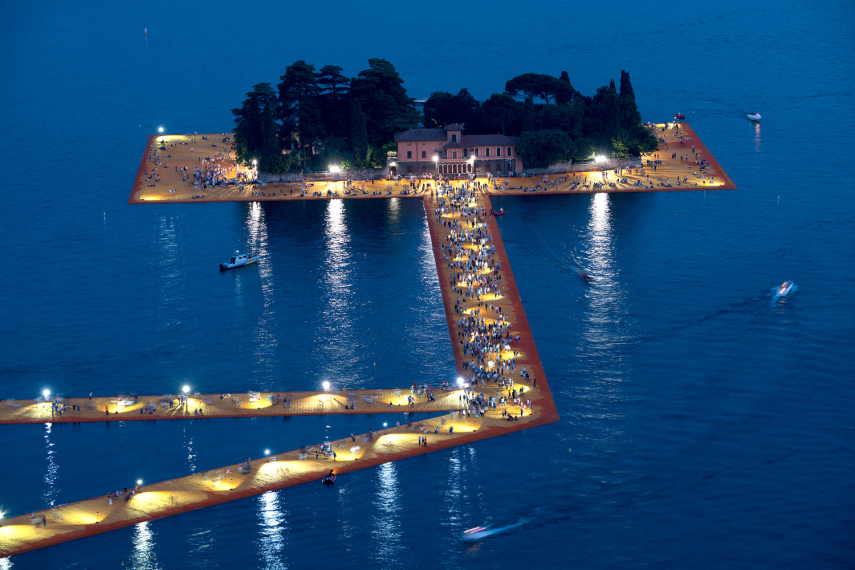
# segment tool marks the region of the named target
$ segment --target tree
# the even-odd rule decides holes
[[[628,71],[621,70],[620,91],[618,98],[618,104],[620,116],[620,124],[623,129],[632,129],[641,124],[641,116],[638,110]]]
[[[535,167],[543,167],[572,159],[575,151],[574,145],[570,138],[565,132],[557,130],[541,130],[532,132],[523,132],[518,141],[517,150],[522,156],[526,164]]]
[[[279,104],[275,93],[269,83],[261,83],[254,86],[253,91],[249,92],[241,108],[231,110],[235,117],[234,139],[236,155],[239,161],[247,163],[257,159],[261,170],[274,173],[282,172],[285,168],[280,149],[277,132],[279,126],[275,121],[279,113]]]
[[[414,108],[400,77],[392,64],[386,60],[373,58],[369,60],[369,69],[360,72],[351,85],[351,96],[360,100],[362,110],[365,114],[369,142],[378,147],[391,140],[396,132],[414,127],[420,122],[421,116]]]
[[[483,123],[487,126],[501,129],[502,134],[505,135],[505,129],[520,118],[522,114],[520,109],[521,105],[508,94],[493,94],[481,105],[482,111]]]
[[[355,163],[358,168],[362,168],[365,164],[367,158],[368,146],[368,138],[366,126],[366,118],[361,108],[360,102],[358,98],[353,98],[350,111],[350,141]]]
[[[344,138],[348,130],[348,105],[347,96],[350,85],[350,79],[341,73],[342,68],[334,65],[325,65],[316,75],[317,84],[319,89],[319,105],[326,134],[332,137]]]
[[[570,103],[576,90],[571,85],[568,73],[566,71],[562,71],[558,80],[566,85],[561,89],[560,87],[556,95],[556,104],[561,105]]]
[[[449,113],[450,102],[453,96],[450,92],[433,92],[425,102],[423,109],[423,114],[424,118],[423,125],[427,128],[440,128],[450,123],[447,120]]]
[[[525,99],[523,112],[522,117],[522,132],[529,132],[534,131],[534,105],[531,97]]]
[[[552,76],[544,74],[527,73],[513,78],[506,82],[505,88],[508,93],[515,97],[522,93],[528,97],[534,99],[535,97],[543,99],[547,105],[554,100],[560,100],[566,102],[570,100],[575,92],[570,84],[568,76],[566,82]]]
[[[424,104],[424,126],[430,128],[440,128],[448,124],[457,123],[463,124],[469,132],[477,132],[480,127],[480,119],[481,105],[464,87],[456,96],[446,92],[434,92]]]
[[[618,98],[613,80],[609,87],[599,87],[593,99],[593,104],[592,109],[593,115],[600,123],[599,133],[602,138],[609,140],[613,137],[617,136],[620,130],[620,116],[618,104]]]
[[[323,136],[323,124],[321,115],[318,105],[320,95],[313,66],[302,60],[298,61],[287,67],[284,75],[280,77],[281,82],[278,86],[282,122],[281,131],[283,140],[290,140],[296,131],[299,148],[304,149],[312,143],[315,139]]]

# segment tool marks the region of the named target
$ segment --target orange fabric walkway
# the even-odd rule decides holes
[[[537,384],[519,381],[514,388],[525,387],[524,399],[533,401],[531,408],[524,410],[512,405],[488,409],[482,418],[459,411],[430,420],[415,422],[376,433],[330,442],[334,457],[314,460],[315,449],[297,450],[243,464],[231,465],[141,487],[131,495],[116,497],[99,497],[3,520],[0,529],[0,557],[9,556],[185,512],[303,483],[320,484],[321,477],[333,467],[339,476],[348,472],[554,422],[559,419],[495,221],[491,218],[477,224],[489,232],[496,250],[490,261],[492,267],[501,262],[501,291],[492,297],[482,296],[481,303],[491,303],[506,315],[493,320],[510,322],[510,334],[522,336],[520,342],[512,344],[517,372],[525,366]],[[451,284],[451,271],[441,249],[449,231],[433,213],[438,204],[437,198],[425,197],[424,201],[455,358],[460,375],[471,373],[463,364],[473,362],[473,356],[464,356],[459,340],[466,335],[456,324],[461,315],[454,312],[457,294]],[[447,393],[444,405],[462,404],[462,390]],[[478,301],[468,298],[460,308],[464,314],[480,307]],[[490,210],[489,197],[481,195],[470,204]],[[491,393],[497,388],[483,384],[473,388],[476,392]],[[510,352],[489,353],[494,362],[511,356]],[[477,227],[459,216],[450,215],[442,220],[456,219],[466,227]],[[304,398],[331,398],[314,392]],[[388,412],[388,405],[378,405],[377,413]],[[419,436],[427,438],[427,446],[419,445]],[[518,418],[511,421],[505,417],[505,412]],[[477,249],[477,244],[467,243],[466,248]],[[357,405],[357,414],[366,412]]]

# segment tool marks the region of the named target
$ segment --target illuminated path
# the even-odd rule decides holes
[[[187,166],[191,182],[194,168],[203,166],[199,158],[227,157],[217,164],[232,169],[224,175],[232,180],[239,169],[234,161],[230,146],[222,144],[223,134],[211,134],[203,141],[200,135],[194,135],[196,143],[189,143],[192,135],[165,135],[149,137],[129,198],[128,204],[167,202],[208,202],[318,200],[328,200],[327,191],[336,192],[335,198],[350,199],[364,199],[413,197],[420,198],[425,194],[402,195],[401,191],[410,189],[406,181],[391,181],[359,182],[352,191],[341,182],[310,182],[308,187],[301,183],[271,183],[264,187],[248,186],[241,191],[236,185],[203,189],[192,186],[175,168]],[[663,144],[658,152],[663,163],[655,172],[648,166],[641,175],[626,174],[629,182],[595,188],[590,183],[601,180],[601,174],[593,163],[589,171],[577,173],[578,178],[589,178],[589,186],[572,188],[558,181],[564,174],[552,175],[547,177],[552,186],[537,190],[538,194],[555,194],[609,192],[640,192],[688,190],[731,190],[737,187],[688,123],[680,122],[683,136],[694,139],[684,147],[680,147],[673,123],[666,132],[657,131],[657,136],[666,138],[668,149]],[[514,188],[492,189],[491,194],[522,194],[539,184],[543,186],[542,175],[502,180],[502,184],[512,184]],[[702,180],[692,154],[691,144],[700,155],[711,163],[710,171]],[[647,181],[648,173],[655,188],[650,189],[632,185],[637,180]],[[671,178],[672,187],[655,186],[660,177],[664,180]],[[161,176],[161,181],[147,180],[149,176],[155,174],[154,167]],[[678,186],[676,180],[677,175],[688,178],[687,182]],[[161,139],[167,143],[167,150],[159,150]],[[681,154],[688,155],[692,160],[679,160]],[[160,153],[161,159],[153,160],[155,150]],[[609,180],[615,183],[616,177],[611,173]],[[670,159],[675,151],[678,158]],[[300,196],[304,188],[307,196]],[[312,196],[315,191],[322,196]]]
[[[503,411],[519,416],[519,406],[498,406],[480,419],[458,412],[377,432],[369,439],[366,433],[357,437],[355,442],[348,438],[331,442],[337,461],[314,460],[312,448],[302,462],[300,449],[251,462],[248,473],[241,473],[241,463],[141,487],[132,497],[98,497],[0,521],[0,556],[5,557],[177,514],[307,482],[315,484],[333,467],[340,476],[352,471],[554,422],[559,419],[494,219],[489,219],[483,227],[493,239],[485,243],[495,247],[495,255],[489,257],[490,263],[501,263],[501,271],[480,271],[483,276],[501,275],[501,291],[487,302],[502,309],[491,320],[509,322],[511,334],[522,338],[511,346],[516,353],[516,373],[510,374],[516,381],[514,388],[525,387],[524,398],[532,400],[532,407],[514,422],[503,418]],[[424,201],[453,350],[459,374],[466,376],[472,371],[463,367],[473,362],[472,354],[464,355],[461,342],[463,333],[456,323],[464,315],[470,315],[479,304],[473,299],[466,299],[457,315],[453,309],[458,295],[453,289],[451,272],[441,250],[449,231],[436,217],[437,199],[425,197]],[[332,413],[343,404],[330,402],[331,395],[315,392],[293,392],[291,401],[305,401],[305,413],[320,400],[327,400],[322,413]],[[459,405],[461,392],[443,393],[436,406]],[[155,419],[162,416],[140,416],[132,411],[109,415],[110,419]],[[506,391],[490,383],[476,387],[476,392],[489,396]],[[16,410],[10,406],[14,414],[38,413],[38,404],[30,402]],[[506,352],[488,352],[484,358],[495,363],[514,355]],[[489,198],[480,195],[471,205],[490,209]],[[526,367],[536,384],[520,381],[519,370]],[[370,411],[380,413],[389,412],[389,405],[372,403]],[[476,227],[457,216],[446,216],[445,220],[458,220],[466,230]],[[353,391],[359,396],[364,392],[395,396],[391,390]],[[263,407],[234,415],[266,415]],[[355,413],[367,413],[368,403],[357,403]],[[470,241],[466,245],[466,252],[476,252],[478,246]],[[418,445],[419,435],[427,435],[427,447]],[[278,409],[268,415],[282,415],[281,402]],[[210,406],[219,410],[217,399]],[[349,397],[351,392],[345,392],[338,398]],[[42,517],[47,518],[47,526],[41,525]],[[409,390],[402,390],[404,401]],[[79,401],[86,407],[88,399]],[[488,310],[483,316],[493,316]]]
[[[220,418],[336,414],[370,414],[408,412],[434,412],[451,411],[459,407],[458,392],[445,391],[440,387],[433,387],[434,401],[429,401],[425,395],[416,393],[414,405],[409,407],[407,397],[411,395],[410,389],[379,389],[332,391],[269,392],[233,394],[189,394],[186,406],[178,406],[178,395],[126,397],[63,398],[62,403],[66,409],[60,414],[52,411],[51,402],[42,400],[5,400],[0,407],[0,424],[97,422],[172,419]],[[170,408],[169,399],[174,400],[175,405]]]

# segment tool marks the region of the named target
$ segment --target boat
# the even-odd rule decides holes
[[[747,118],[752,121],[759,122],[762,118],[760,114],[758,113],[751,113],[747,115]]]
[[[480,540],[489,536],[494,533],[489,528],[484,526],[480,526],[464,531],[461,537],[461,540],[466,541],[476,541]]]
[[[239,254],[237,251],[234,256],[231,257],[229,263],[222,263],[219,265],[220,271],[224,271],[247,265],[254,263],[255,260],[246,254]]]
[[[491,215],[496,216],[501,216],[505,215],[505,211],[502,209],[501,209],[498,211],[491,209]]]
[[[777,297],[783,297],[789,294],[792,290],[794,286],[794,281],[786,281],[777,289],[776,294]]]
[[[336,480],[336,476],[333,472],[333,469],[329,471],[331,472],[322,479],[322,483],[325,485],[330,485],[334,484]]]
[[[682,113],[678,113],[673,117],[678,120],[682,120],[686,118],[685,117]]]

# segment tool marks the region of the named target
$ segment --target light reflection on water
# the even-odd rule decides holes
[[[280,509],[280,498],[278,492],[268,491],[257,498],[259,509],[259,515],[258,519],[260,528],[257,540],[259,556],[263,562],[263,567],[267,569],[284,569],[288,568],[286,561],[282,559],[286,552],[287,530],[287,522],[285,514]]]
[[[387,568],[397,568],[399,563],[399,556],[403,549],[400,521],[401,502],[396,463],[383,463],[378,469],[378,480],[377,499],[375,504],[377,511],[374,517],[374,527],[372,531],[373,545],[375,549],[375,559]]]
[[[195,462],[196,458],[196,453],[194,452],[193,441],[193,437],[188,431],[188,426],[184,426],[182,430],[185,442],[185,446],[187,450],[187,462],[190,468],[190,472],[195,472],[196,468]]]
[[[254,201],[248,210],[246,224],[248,234],[248,246],[252,256],[256,258],[260,277],[263,303],[263,310],[259,316],[255,332],[255,353],[258,370],[265,370],[269,374],[274,374],[275,354],[277,343],[275,320],[275,293],[273,267],[269,253],[268,229],[264,210],[260,203]]]
[[[754,122],[754,131],[755,131],[754,135],[755,151],[760,153],[761,149],[761,127],[759,122]]]
[[[46,506],[50,507],[54,506],[58,493],[56,485],[58,474],[58,466],[55,460],[56,450],[51,448],[55,446],[50,440],[50,436],[52,429],[52,423],[46,423],[44,436],[46,448],[46,457],[47,467],[44,479],[46,486],[43,496]]]
[[[133,545],[134,550],[130,561],[132,570],[155,570],[161,568],[157,561],[155,549],[154,533],[150,527],[150,523],[147,521],[138,524],[134,526]]]
[[[618,280],[618,273],[614,256],[614,247],[612,231],[611,196],[606,193],[593,194],[590,205],[590,219],[588,225],[587,256],[592,282],[586,293],[590,308],[585,319],[584,338],[601,350],[606,350],[611,347],[615,339],[611,335],[612,329],[610,325],[615,321],[615,314],[621,305],[624,294]]]

